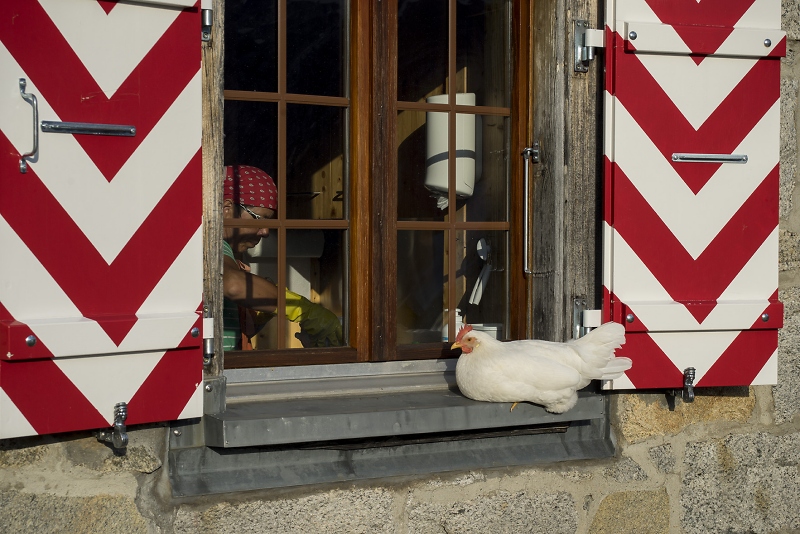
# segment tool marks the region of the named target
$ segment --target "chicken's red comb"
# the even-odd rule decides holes
[[[462,327],[457,333],[456,342],[460,342],[465,334],[473,330],[472,326],[468,324]]]

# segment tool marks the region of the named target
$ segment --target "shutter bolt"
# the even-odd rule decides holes
[[[25,341],[26,343],[29,347],[33,347],[36,343],[37,342],[37,338],[33,335],[28,335]]]
[[[182,431],[178,429],[176,429],[172,431],[175,436],[180,436],[182,435]]]
[[[637,36],[637,34],[635,31],[631,31],[630,33],[629,31],[629,39],[632,40],[636,40]]]
[[[190,332],[191,332],[192,337],[197,338],[199,335],[200,331],[198,327],[193,327],[195,328],[192,328]]]
[[[761,317],[761,320],[764,322],[768,322],[770,317],[769,318],[769,314],[765,313],[763,313]]]
[[[634,322],[635,318],[633,314],[627,314],[626,316],[626,320],[629,324],[630,323]]]
[[[765,39],[764,42],[764,46],[766,47],[770,47],[772,44],[770,39]]]
[[[210,383],[205,386],[205,391],[210,392],[213,390],[213,386]]]

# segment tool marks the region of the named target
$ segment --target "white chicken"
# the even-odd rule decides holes
[[[564,343],[535,340],[525,340],[502,342],[484,332],[473,330],[470,325],[465,325],[459,332],[452,348],[461,348],[462,353],[457,362],[456,375],[457,385],[463,394],[473,400],[495,402],[513,402],[512,409],[520,402],[530,402],[544,406],[547,411],[554,413],[562,413],[574,407],[577,402],[577,390],[587,386],[593,378],[605,380],[618,378],[632,366],[631,359],[623,357],[615,357],[614,351],[626,342],[624,327],[617,323],[606,323],[578,339]]]

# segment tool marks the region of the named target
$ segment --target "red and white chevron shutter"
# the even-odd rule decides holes
[[[604,307],[605,318],[626,325],[627,341],[620,354],[632,358],[634,367],[621,379],[613,381],[613,388],[682,388],[684,369],[695,368],[695,386],[775,384],[777,379],[777,329],[782,326],[783,309],[778,297],[779,57],[786,54],[786,37],[780,29],[781,0],[610,0],[606,9],[606,21]]]
[[[202,415],[202,335],[196,336],[202,320],[200,5],[180,1],[123,3],[106,0],[5,0],[0,18],[0,275],[0,438],[108,427],[113,424],[114,404],[127,402],[127,425]],[[37,96],[39,120],[135,126],[134,137],[44,132],[38,123],[38,154],[29,158],[26,173],[20,172],[20,157],[33,149],[33,106],[21,97],[19,79],[26,80],[25,93]]]

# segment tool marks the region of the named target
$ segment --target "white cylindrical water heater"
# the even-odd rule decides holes
[[[444,112],[428,112],[426,118],[427,150],[425,186],[434,193],[442,193],[446,196],[448,192],[448,114]],[[473,193],[476,176],[476,115],[459,113],[456,118],[456,195],[460,198],[470,197]],[[457,93],[456,104],[475,106],[476,97],[474,93]],[[427,103],[447,104],[449,95],[437,95],[427,98]]]

